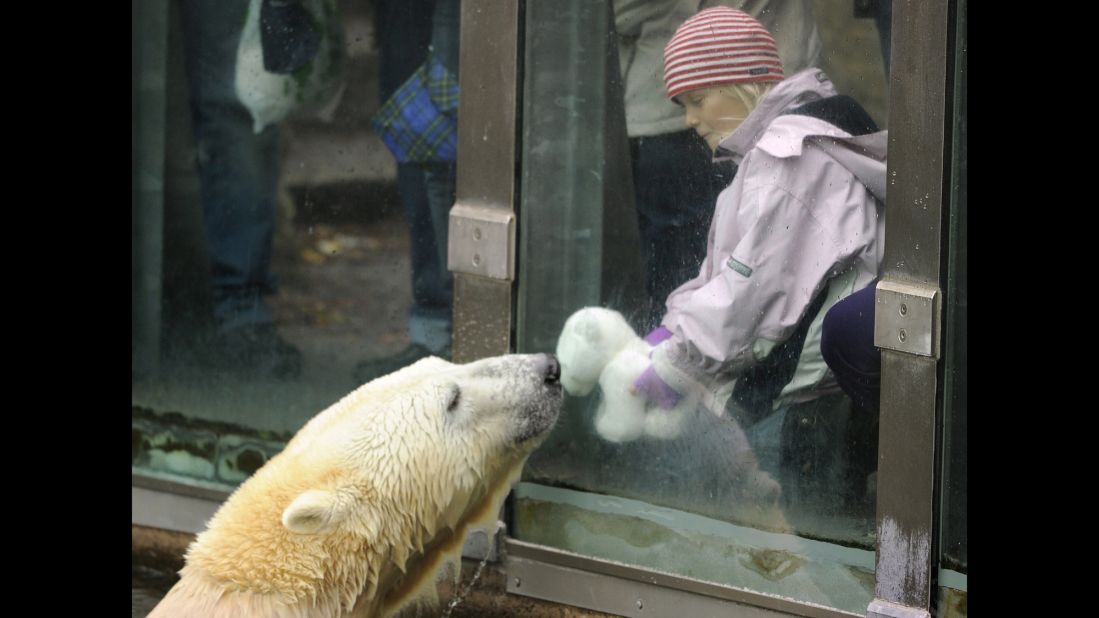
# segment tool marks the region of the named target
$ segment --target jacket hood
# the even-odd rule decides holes
[[[720,142],[715,155],[715,160],[730,158],[738,165],[745,155],[757,144],[774,120],[791,109],[813,101],[836,95],[837,93],[830,79],[821,69],[809,68],[792,75],[773,87],[735,131]]]
[[[876,129],[868,115],[852,100],[845,97],[837,97],[831,82],[820,69],[807,69],[778,84],[761,102],[740,127],[719,144],[715,160],[730,159],[739,164],[751,148],[757,148],[776,158],[784,158],[800,156],[806,144],[813,144],[854,175],[875,197],[884,202],[886,198],[887,131],[876,131],[854,136],[848,130],[858,132]],[[847,130],[822,118],[805,113],[806,105],[830,97],[843,100],[840,104],[854,107],[855,116],[866,119],[855,130],[850,123],[842,123]]]

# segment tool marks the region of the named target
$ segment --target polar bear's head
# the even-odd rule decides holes
[[[588,395],[597,383],[604,367],[620,351],[639,338],[619,312],[599,307],[589,307],[574,312],[566,322],[559,337],[556,352],[561,364],[563,386],[569,394],[580,396]]]
[[[263,614],[280,607],[307,604],[332,610],[317,615],[338,615],[368,605],[367,615],[401,604],[424,590],[441,562],[457,554],[468,529],[493,525],[502,502],[526,459],[554,425],[561,407],[560,367],[553,355],[505,355],[459,366],[433,357],[364,385],[309,421],[284,448],[229,498],[189,550],[185,570],[204,582],[217,581],[236,596],[219,592],[220,603],[247,604]]]
[[[395,509],[407,508],[411,502],[424,501],[424,512],[417,515],[430,531],[436,517],[443,517],[447,526],[455,523],[452,510],[473,495],[499,483],[499,476],[520,465],[557,420],[561,401],[560,370],[557,361],[550,355],[514,355],[487,359],[464,365],[455,365],[438,358],[428,358],[395,373],[369,383],[311,421],[287,447],[287,453],[327,460],[314,467],[321,470],[343,470],[344,483],[368,490],[376,504]],[[283,516],[284,525],[292,531],[311,532],[330,526],[351,513],[337,494],[325,501],[327,512],[315,512],[316,495],[302,499],[310,508],[299,509],[292,503]],[[311,452],[321,444],[327,453]]]

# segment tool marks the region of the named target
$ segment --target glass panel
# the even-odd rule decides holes
[[[967,498],[967,279],[967,35],[966,0],[962,0],[957,6],[957,61],[954,85],[954,136],[948,278],[946,292],[946,350],[944,374],[944,465],[942,502],[940,594],[939,615],[953,618],[967,615],[967,575],[968,571]]]
[[[305,421],[371,377],[396,369],[429,352],[449,355],[452,289],[446,263],[447,213],[453,202],[457,103],[458,1],[452,0],[413,4],[392,0],[369,3],[328,0],[283,3],[198,1],[149,3],[134,14],[135,141],[133,231],[133,464],[135,471],[232,486],[263,464]],[[417,127],[408,124],[413,111],[433,117],[434,139],[417,141]],[[138,67],[159,53],[164,58],[158,75]]]
[[[771,263],[733,248],[750,232],[728,201],[747,191],[730,161],[714,163],[707,143],[684,125],[685,110],[666,101],[662,50],[676,27],[693,14],[658,3],[620,1],[613,4],[562,0],[528,4],[526,13],[517,341],[521,352],[558,350],[567,374],[586,371],[605,380],[586,397],[575,387],[554,433],[530,459],[516,494],[510,531],[518,538],[583,554],[863,613],[873,595],[876,399],[854,405],[830,379],[819,356],[821,319],[839,297],[871,284],[880,259],[881,205],[851,172],[840,181],[853,192],[839,196],[825,187],[784,186],[802,197],[792,201],[775,192],[759,198],[759,209],[798,214],[793,202],[812,203],[817,217],[795,241],[773,231],[788,224],[776,218],[763,226],[756,251],[776,255]],[[756,110],[772,109],[761,129],[782,112],[798,108],[791,127],[843,126],[846,134],[869,134],[886,121],[885,74],[874,20],[853,18],[850,7],[792,3],[743,3],[774,29],[793,96],[763,97]],[[637,406],[627,390],[650,361],[645,347],[638,358],[589,333],[613,328],[606,320],[589,327],[565,327],[569,315],[587,305],[613,308],[642,337],[662,321],[676,334],[653,358],[672,367],[662,379],[693,378],[707,389],[678,381],[680,404],[671,412]],[[741,277],[772,291],[764,300],[751,301],[751,285],[736,294],[746,296],[716,311],[721,282],[691,298],[672,291],[699,275],[702,283]],[[794,304],[775,332],[756,324],[751,338],[736,333],[741,316]],[[681,341],[709,371],[695,372],[666,353]],[[567,328],[585,335],[572,353],[557,348],[559,335]],[[818,269],[821,244],[848,247],[836,261]],[[798,69],[822,65],[838,91],[863,104],[832,98],[829,80]],[[610,369],[577,369],[575,359],[591,360],[609,349]],[[743,365],[723,356],[739,340],[754,360]],[[847,207],[865,227],[855,231],[834,219]],[[729,98],[731,110],[757,102]],[[693,326],[675,313],[702,316]],[[806,225],[807,218],[794,216],[790,225]]]

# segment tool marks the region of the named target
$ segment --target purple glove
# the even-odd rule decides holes
[[[663,409],[670,410],[679,402],[681,395],[664,382],[655,371],[651,364],[634,382],[631,390],[636,394],[642,395]]]
[[[655,346],[672,336],[671,332],[663,326],[659,326],[650,332],[643,340],[650,345]]]

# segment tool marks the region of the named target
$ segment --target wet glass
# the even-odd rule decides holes
[[[132,463],[134,473],[198,485],[235,486],[270,458],[305,421],[365,381],[372,361],[408,351],[411,343],[430,342],[432,352],[449,354],[450,278],[446,268],[446,214],[453,202],[453,156],[441,141],[433,151],[416,151],[399,164],[372,121],[432,56],[448,71],[425,72],[440,116],[456,126],[457,2],[450,0],[413,5],[395,1],[359,3],[336,0],[223,2],[207,1],[136,3],[133,23],[134,185],[132,208]]]
[[[851,401],[837,390],[798,405],[727,404],[719,415],[697,407],[686,412],[680,435],[666,439],[650,436],[615,443],[594,428],[607,400],[597,387],[589,396],[567,396],[565,412],[546,444],[531,457],[516,491],[509,532],[518,539],[607,560],[862,613],[874,594],[876,419],[853,410]],[[661,19],[673,20],[649,3],[603,3],[564,1],[529,3],[525,25],[517,347],[520,352],[553,351],[568,316],[586,306],[616,309],[641,337],[659,324],[669,292],[699,274],[717,193],[733,182],[735,169],[712,163],[704,142],[675,118],[645,118],[647,106],[663,103],[662,49],[678,22],[661,26]],[[784,49],[791,65],[812,60],[831,76],[838,91],[858,100],[881,129],[886,127],[887,102],[881,40],[873,20],[853,18],[850,7],[783,3],[789,37],[802,42]],[[653,204],[663,194],[676,196],[674,210]],[[650,79],[630,77],[646,61]]]

